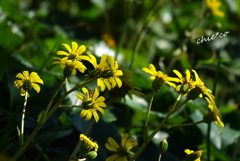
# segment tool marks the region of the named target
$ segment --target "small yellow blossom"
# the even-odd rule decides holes
[[[59,60],[52,63],[55,64],[60,64],[60,68],[64,69],[64,75],[68,77],[68,76],[72,75],[76,75],[77,71],[76,72],[76,68],[79,72],[84,73],[84,72],[86,68],[82,63],[83,62],[81,62],[77,60],[69,60],[65,57],[61,59],[59,58],[54,58]]]
[[[198,96],[201,98],[203,97],[204,94],[206,99],[207,96],[208,97],[210,101],[214,102],[215,97],[213,95],[211,91],[211,90],[206,87],[205,86],[201,79],[199,77],[196,71],[195,70],[191,70],[193,71],[195,75],[195,79],[196,79],[194,83],[195,87],[197,87],[201,92],[202,93]]]
[[[104,110],[103,107],[107,107],[105,103],[104,104],[105,98],[102,96],[98,97],[99,95],[99,90],[97,87],[94,92],[94,93],[91,92],[84,87],[82,90],[84,92],[85,96],[81,94],[78,94],[75,96],[83,102],[83,108],[80,114],[80,117],[84,117],[86,116],[85,120],[87,121],[91,119],[93,115],[96,122],[100,121],[99,120],[99,117],[97,111],[99,111],[103,114],[104,114]]]
[[[156,79],[160,80],[165,83],[171,86],[175,87],[177,86],[173,83],[171,82],[179,82],[179,79],[177,78],[170,77],[162,72],[160,71],[156,71],[156,69],[154,65],[153,64],[149,64],[149,69],[147,68],[142,68],[143,71],[152,75],[151,77],[150,75],[150,79],[154,80]]]
[[[122,86],[122,82],[120,78],[118,77],[123,75],[123,73],[121,69],[120,71],[117,61],[115,61],[113,56],[108,56],[108,60],[110,61],[110,68],[112,75],[109,79],[109,81],[112,85],[112,88],[115,88],[116,86],[116,85],[120,88]]]
[[[183,95],[186,95],[189,91],[195,87],[194,84],[194,82],[191,77],[190,71],[187,69],[184,76],[178,71],[177,70],[173,70],[173,71],[179,78],[179,80],[180,84],[178,86],[177,84],[176,91],[180,91]],[[184,88],[186,85],[186,89]]]
[[[32,72],[31,71],[30,76],[28,71],[23,71],[22,73],[18,73],[16,76],[16,77],[21,79],[22,80],[18,80],[14,81],[14,86],[18,88],[21,88],[20,92],[21,96],[25,96],[26,91],[27,92],[33,87],[37,92],[38,94],[40,91],[40,86],[37,84],[35,83],[39,83],[43,84],[43,80],[40,78],[36,72]]]
[[[219,125],[220,129],[220,133],[222,133],[222,129],[224,126],[224,125],[220,118],[221,116],[219,113],[219,111],[215,104],[215,102],[210,101],[207,97],[206,99],[209,104],[208,107],[210,108],[211,112],[212,116],[213,114],[215,124]]]
[[[194,152],[193,150],[192,150],[187,149],[184,151],[187,155],[187,159],[186,157],[185,161],[200,161],[200,157],[202,156],[202,152],[204,151],[200,150]]]
[[[225,15],[225,13],[224,12],[219,10],[220,5],[221,7],[221,2],[218,0],[206,0],[206,4],[209,9],[211,9],[212,13],[217,16],[222,17],[226,16]]]
[[[70,60],[89,60],[89,57],[81,54],[86,50],[86,47],[83,45],[81,45],[78,49],[78,44],[76,42],[72,42],[72,48],[67,44],[63,44],[68,51],[68,52],[63,51],[59,51],[58,50],[57,55],[63,55],[67,57],[64,57]]]
[[[94,141],[93,141],[89,138],[83,134],[80,134],[79,139],[84,142],[85,145],[83,146],[89,151],[94,148],[94,151],[97,152],[98,150],[98,144]]]
[[[92,55],[89,55],[90,59],[89,62],[94,66],[95,70],[90,72],[90,76],[92,72],[93,73],[97,73],[102,76],[101,77],[97,79],[97,84],[100,88],[103,92],[106,88],[107,87],[109,91],[117,86],[120,88],[122,86],[122,82],[120,78],[118,77],[123,75],[122,71],[120,70],[118,64],[114,59],[112,56],[107,56],[103,54],[101,59],[100,64],[97,64],[96,58]],[[110,63],[108,65],[107,61],[108,59]]]
[[[114,155],[111,156],[106,159],[106,161],[127,161],[127,157],[133,157],[135,153],[129,150],[131,149],[138,144],[135,142],[133,142],[134,138],[135,137],[130,137],[129,139],[129,135],[126,133],[124,134],[123,134],[120,145],[111,137],[108,138],[108,143],[105,144],[106,148],[109,150],[114,152]]]

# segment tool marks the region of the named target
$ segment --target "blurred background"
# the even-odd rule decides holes
[[[37,116],[46,106],[62,78],[62,69],[57,65],[52,65],[57,50],[66,50],[62,44],[70,44],[74,41],[87,47],[87,54],[93,54],[100,58],[102,54],[111,55],[115,57],[119,64],[133,72],[132,80],[135,86],[142,89],[143,97],[135,97],[131,100],[128,96],[106,108],[106,114],[102,116],[99,122],[94,124],[89,134],[99,145],[99,154],[95,160],[102,161],[112,154],[104,147],[108,137],[112,137],[120,142],[121,134],[126,132],[136,137],[139,147],[142,142],[142,132],[148,103],[151,93],[151,81],[148,75],[141,70],[150,63],[154,64],[156,68],[171,76],[175,76],[172,70],[176,69],[182,73],[187,69],[195,69],[207,87],[212,90],[216,98],[216,102],[225,125],[221,134],[218,126],[213,123],[211,125],[210,146],[210,161],[240,161],[240,112],[239,108],[240,96],[240,0],[219,0],[221,3],[218,9],[225,14],[221,16],[214,13],[205,1],[199,0],[151,0],[61,0],[0,0],[0,7],[0,108],[0,160],[7,161],[15,153],[19,146],[19,139],[17,133],[17,128],[20,124],[24,99],[20,96],[19,91],[12,83],[17,79],[16,74],[25,70],[37,72],[44,82],[39,94],[32,90],[28,102],[25,123],[25,137],[29,136],[37,124]],[[43,127],[19,159],[19,161],[62,161],[67,160],[79,140],[79,134],[84,132],[89,123],[79,116],[80,109],[58,109]],[[179,161],[185,159],[184,149],[203,150],[202,160],[207,160],[207,123],[194,126],[166,129],[160,130],[136,161],[157,160],[158,156],[158,144],[163,138],[167,138],[169,145],[169,149],[162,157],[162,161]],[[171,87],[164,84],[155,96],[149,122],[149,134],[153,131],[166,114],[177,97],[177,92]],[[201,120],[203,115],[208,113],[207,101],[199,98],[189,103],[168,120],[168,124],[175,124],[188,123]],[[69,89],[84,78],[87,73],[79,74],[70,78],[66,84]],[[217,36],[214,40],[197,43],[197,39],[207,38],[224,32],[229,32],[226,36],[221,38]],[[67,97],[64,104],[77,104],[75,94],[81,92],[79,90]],[[88,88],[95,88],[95,84],[90,84]],[[86,66],[90,69],[91,65],[86,62]],[[58,99],[64,91],[57,95]],[[106,100],[111,100],[110,95]],[[136,151],[138,146],[132,150]]]

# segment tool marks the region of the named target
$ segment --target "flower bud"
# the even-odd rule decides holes
[[[156,79],[158,78],[154,79],[154,81],[152,83],[152,88],[157,91],[159,90],[162,85],[164,81],[160,79]]]
[[[195,87],[197,88],[193,88],[189,93],[188,91],[187,98],[187,99],[192,100],[194,100],[199,97],[199,96],[202,92],[199,88]]]
[[[113,76],[113,74],[111,70],[107,70],[103,71],[101,76],[104,78],[109,78]]]
[[[162,153],[163,152],[167,151],[168,147],[168,143],[166,139],[163,139],[159,144],[159,149]]]
[[[88,160],[92,160],[96,158],[97,156],[97,152],[93,151],[91,151],[86,154],[87,156],[86,160],[87,159]]]

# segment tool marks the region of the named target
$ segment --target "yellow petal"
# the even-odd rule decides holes
[[[21,80],[18,80],[14,81],[14,86],[18,88],[19,88],[23,85],[23,81]]]
[[[87,121],[91,119],[92,115],[92,111],[90,110],[89,109],[85,119]]]
[[[88,110],[84,110],[84,108],[80,113],[79,117],[80,115],[80,117],[84,117],[88,114]]]
[[[93,115],[95,119],[96,123],[97,122],[99,121],[99,117],[96,111],[93,111]]]
[[[80,56],[86,49],[87,48],[83,45],[82,45],[78,48],[77,52]]]
[[[126,143],[129,136],[127,133],[124,133],[121,140],[121,145],[125,147],[125,143]]]
[[[68,55],[68,53],[64,51],[59,51],[58,50],[57,55]]]
[[[68,44],[61,44],[65,46],[65,47],[68,51],[70,54],[72,51],[72,50]]]
[[[78,47],[78,44],[76,42],[72,42],[72,52],[76,52]]]
[[[110,145],[116,148],[119,148],[119,146],[115,140],[111,137],[108,137],[108,141]]]
[[[99,89],[97,88],[95,88],[95,90],[94,94],[92,98],[94,100],[96,100],[99,95]]]
[[[34,83],[31,84],[31,85],[37,92],[38,94],[40,91],[40,86],[38,84]]]
[[[76,97],[82,101],[84,100],[84,96],[81,94],[76,94]]]
[[[117,77],[115,77],[116,82],[119,88],[122,86],[122,82],[121,79],[120,79]]]
[[[106,143],[105,146],[108,150],[113,151],[118,151],[117,148],[116,148],[112,146],[108,143]]]

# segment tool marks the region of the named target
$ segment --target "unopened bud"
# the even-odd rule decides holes
[[[87,156],[86,160],[87,159],[88,160],[92,160],[96,158],[97,156],[97,152],[93,151],[91,151],[86,154]]]
[[[167,151],[168,147],[168,143],[166,139],[163,139],[159,144],[159,149],[162,153],[163,152]]]

